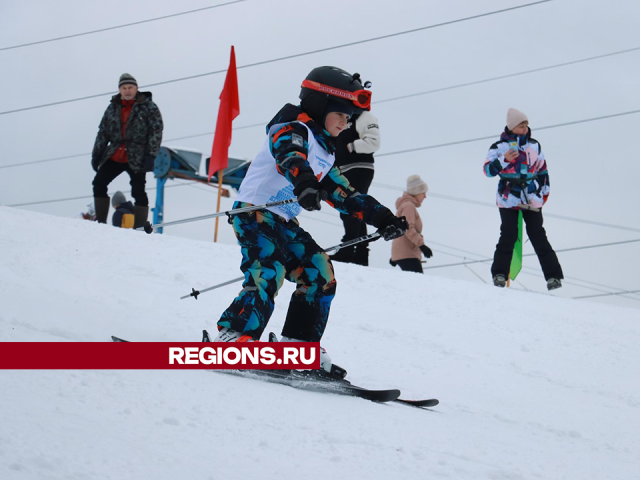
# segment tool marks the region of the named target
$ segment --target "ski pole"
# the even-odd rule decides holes
[[[232,215],[278,206],[297,202],[297,198],[293,198],[256,206],[245,207],[201,216],[168,222],[164,222],[153,225],[148,221],[143,227],[136,228],[136,230],[144,230],[148,235],[158,228],[167,226],[180,224],[218,217],[228,215]]]
[[[329,248],[324,250],[327,253],[334,251],[339,251],[340,249],[355,245],[356,244],[367,241],[373,241],[381,237],[380,233],[377,232],[370,234],[353,239],[340,244]]]
[[[331,251],[337,251],[343,248],[357,244],[366,241],[373,241],[377,239],[382,236],[377,232],[363,236],[340,244],[329,248],[324,250],[326,254]],[[197,297],[202,293],[216,289],[239,281],[244,279],[246,277],[242,276],[208,288],[201,290],[197,290],[193,287],[191,293],[187,295],[180,297],[180,299],[185,299],[190,297],[194,297],[197,301]]]
[[[196,290],[193,287],[191,293],[187,295],[180,297],[180,299],[185,299],[190,297],[194,297],[197,300],[198,295],[205,292],[225,286],[239,281],[244,279],[244,276],[237,278],[205,289],[200,291]]]

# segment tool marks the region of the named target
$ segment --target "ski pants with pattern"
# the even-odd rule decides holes
[[[243,289],[221,316],[218,326],[241,332],[256,339],[260,338],[274,310],[274,300],[285,279],[298,284],[292,295],[282,335],[299,340],[319,342],[325,329],[330,308],[336,289],[334,270],[328,255],[298,223],[295,219],[287,221],[267,210],[259,210],[233,216],[231,222],[242,253],[241,270],[244,274]],[[252,205],[244,202],[236,202],[233,208],[242,208]]]

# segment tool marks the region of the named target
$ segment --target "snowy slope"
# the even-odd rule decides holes
[[[336,362],[348,368],[351,381],[370,387],[399,387],[406,398],[438,396],[442,404],[430,412],[397,405],[380,405],[357,399],[295,390],[282,386],[201,371],[0,371],[0,478],[5,480],[32,479],[314,479],[318,478],[383,479],[638,479],[640,448],[639,318],[635,310],[519,292],[439,277],[337,264],[338,292],[323,342]],[[239,276],[237,247],[115,229],[108,226],[0,207],[0,341],[106,341],[112,333],[138,341],[198,341],[202,328],[214,329],[216,319],[238,291],[239,283],[202,295],[198,301],[178,299],[193,287],[203,288]],[[279,333],[293,286],[284,285],[269,330]]]

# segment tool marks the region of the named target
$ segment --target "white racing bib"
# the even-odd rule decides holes
[[[272,125],[260,151],[250,165],[246,175],[240,187],[236,200],[243,202],[259,205],[295,198],[293,191],[293,185],[282,175],[277,171],[275,159],[271,153],[269,146],[269,137],[285,124]],[[318,180],[322,180],[333,166],[335,160],[335,156],[326,151],[316,140],[310,128],[302,122],[298,122],[308,130],[308,141],[309,149],[307,160]],[[298,216],[303,208],[296,202],[285,205],[267,208],[268,210],[282,217],[287,221]],[[295,133],[291,136],[293,143],[302,146],[304,139]]]

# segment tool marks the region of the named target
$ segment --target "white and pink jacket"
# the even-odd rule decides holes
[[[542,208],[548,197],[550,190],[549,177],[545,157],[541,150],[539,142],[532,138],[530,128],[526,135],[517,136],[505,128],[498,142],[494,143],[490,148],[484,164],[483,171],[487,177],[499,176],[500,180],[496,195],[496,203],[501,208],[515,208],[521,204],[527,204],[536,208]],[[520,154],[512,163],[505,160],[505,154],[510,150],[515,150]]]

